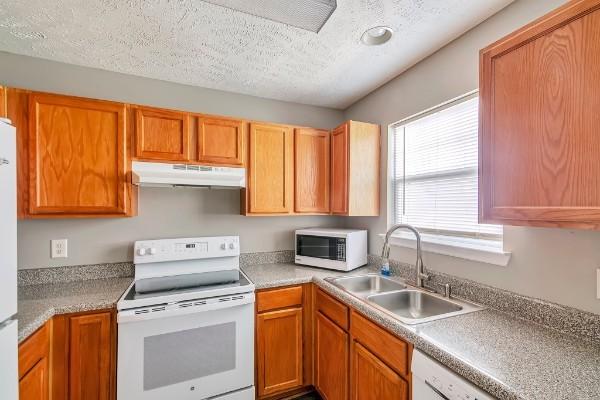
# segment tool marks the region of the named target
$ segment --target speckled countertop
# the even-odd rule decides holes
[[[431,356],[493,395],[499,399],[548,400],[600,400],[600,343],[590,340],[564,334],[549,328],[491,309],[412,326],[403,324],[392,317],[366,304],[327,282],[322,278],[341,274],[330,271],[298,266],[294,264],[282,263],[246,266],[242,268],[258,289],[313,282],[345,303],[352,306],[399,336],[414,344],[416,348]],[[350,272],[356,274],[375,271],[366,267]]]
[[[19,343],[25,339],[53,316],[59,314],[105,309],[114,307],[117,301],[132,281],[132,277],[119,277],[121,278],[94,279],[66,282],[39,284],[18,287],[18,307]]]

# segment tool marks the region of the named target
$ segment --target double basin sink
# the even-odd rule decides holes
[[[406,324],[417,324],[481,310],[483,308],[474,304],[453,298],[449,298],[375,274],[325,278],[328,282],[380,310],[387,313]]]

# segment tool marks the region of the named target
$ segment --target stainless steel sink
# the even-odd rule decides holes
[[[419,290],[405,290],[401,291],[369,296],[367,300],[375,305],[396,316],[403,322],[410,324],[425,322],[437,319],[441,316],[446,317],[462,313],[471,304],[458,304],[453,301],[438,297],[437,295],[429,294]],[[467,311],[475,311],[473,308]]]
[[[475,304],[454,298],[450,298],[375,274],[354,276],[325,278],[327,281],[374,307],[388,314],[406,324],[417,324],[477,311],[483,308]]]
[[[368,275],[353,276],[347,277],[331,278],[327,279],[333,284],[358,297],[365,298],[371,295],[380,293],[391,292],[406,289],[407,285],[376,274],[370,274]]]

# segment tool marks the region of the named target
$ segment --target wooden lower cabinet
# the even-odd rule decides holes
[[[110,310],[56,316],[22,343],[19,347],[19,400],[114,400],[116,396],[116,325],[115,312]]]
[[[19,345],[18,367],[19,371],[19,400],[45,400],[49,399],[50,362],[49,343],[50,338],[51,322],[48,322]]]
[[[263,396],[301,387],[303,383],[303,371],[302,308],[292,308],[263,313],[258,315],[257,322],[257,337],[258,395]]]
[[[353,353],[351,378],[352,386],[352,400],[381,400],[385,399],[394,400],[408,400],[409,392],[409,387],[407,382],[398,374],[372,353],[359,343],[354,341],[352,345],[352,355]]]
[[[318,288],[315,295],[314,333],[315,338],[314,355],[314,386],[324,400],[410,400],[411,386],[410,362],[412,346],[358,313]]]
[[[315,333],[315,387],[324,400],[348,400],[349,334],[325,316],[320,312],[316,312]]]
[[[69,336],[67,340],[69,351],[69,365],[68,378],[69,400],[109,400],[113,398],[114,380],[114,352],[112,328],[112,312],[87,314],[70,317],[68,321],[69,327]]]
[[[44,400],[49,399],[49,362],[48,357],[44,357],[37,362],[32,369],[19,379],[19,400]]]

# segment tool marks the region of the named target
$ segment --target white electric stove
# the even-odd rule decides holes
[[[117,400],[155,400],[168,398],[186,400],[211,398],[217,400],[254,400],[254,286],[239,268],[239,237],[233,236],[137,241],[134,246],[135,280],[117,303],[118,338]]]

